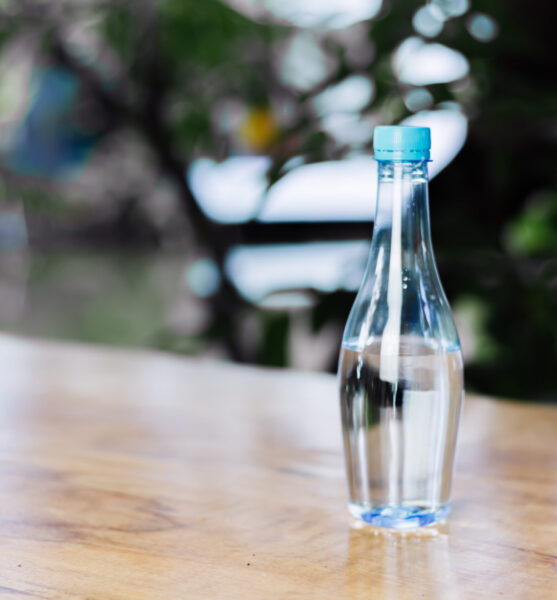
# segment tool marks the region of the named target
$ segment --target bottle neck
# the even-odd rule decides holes
[[[458,337],[447,301],[437,271],[432,247],[429,220],[427,163],[422,161],[379,161],[377,204],[372,243],[366,272],[345,330],[345,342],[361,351],[380,339],[380,376],[383,381],[397,382],[399,374],[399,357],[403,340],[422,339],[433,348],[448,350],[459,347]]]
[[[428,262],[433,259],[429,218],[427,161],[389,161],[378,163],[378,189],[372,246],[382,246],[386,244],[391,250],[397,246],[401,252],[402,267],[415,268],[415,260]]]

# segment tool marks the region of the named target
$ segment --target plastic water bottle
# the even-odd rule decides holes
[[[430,131],[428,127],[376,127],[374,137],[375,158],[378,162],[378,190],[374,230],[369,259],[364,278],[348,319],[343,338],[339,369],[342,422],[349,489],[349,510],[352,515],[376,526],[406,528],[433,524],[448,515],[457,433],[463,397],[463,375],[460,345],[450,308],[440,281],[433,253],[429,222],[427,165],[430,153]]]

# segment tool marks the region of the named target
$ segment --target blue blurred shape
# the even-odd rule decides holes
[[[83,166],[90,152],[99,138],[98,134],[85,131],[76,120],[76,107],[80,83],[72,73],[62,68],[53,67],[34,71],[32,87],[34,92],[30,97],[24,118],[17,126],[8,146],[4,152],[3,161],[5,166],[17,173],[52,178],[60,178],[73,174],[77,168]]]
[[[22,211],[14,208],[0,211],[0,251],[14,249],[24,247],[28,241],[27,229],[24,215]]]

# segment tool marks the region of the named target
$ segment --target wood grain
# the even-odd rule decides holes
[[[416,533],[392,533],[357,527],[347,514],[336,385],[332,376],[246,368],[181,359],[152,353],[126,352],[28,341],[0,336],[0,597],[70,599],[312,599],[518,598],[523,599],[557,598],[557,409],[477,398],[467,399],[460,442],[453,515],[446,525]]]

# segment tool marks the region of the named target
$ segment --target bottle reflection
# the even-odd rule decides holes
[[[455,600],[459,598],[450,551],[449,525],[445,524],[433,527],[405,532],[376,528],[355,522],[349,532],[345,589],[347,598],[377,598],[383,600],[401,600],[421,598],[441,598],[445,600]]]

